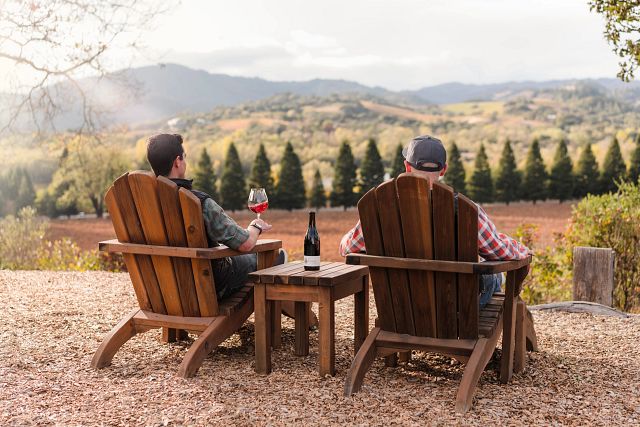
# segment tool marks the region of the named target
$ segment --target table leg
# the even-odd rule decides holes
[[[268,311],[268,304],[266,298],[266,289],[265,284],[255,284],[254,288],[255,336],[255,371],[260,374],[269,374],[271,371],[271,349],[269,337],[270,328],[270,317]]]
[[[368,276],[361,277],[363,287],[361,291],[354,294],[354,302],[355,306],[354,315],[354,354],[356,354],[368,334],[369,306],[369,280]]]
[[[319,290],[319,372],[322,377],[328,374],[333,376],[335,372],[335,345],[334,340],[335,334],[333,288],[321,286]]]
[[[309,352],[309,314],[310,304],[306,302],[295,302],[295,355],[300,356],[306,356]]]
[[[279,348],[281,344],[281,330],[282,332],[281,323],[281,301],[273,301],[271,307],[271,345],[275,348]]]

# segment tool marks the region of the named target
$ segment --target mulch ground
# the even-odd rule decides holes
[[[293,322],[284,320],[283,347],[273,352],[273,374],[265,376],[254,374],[253,319],[208,357],[195,378],[186,380],[175,375],[189,343],[161,344],[159,331],[151,331],[130,340],[115,357],[112,365],[99,371],[89,368],[90,359],[107,332],[136,304],[127,274],[120,273],[22,272],[0,271],[0,425],[325,425],[348,424],[373,425],[640,425],[640,315],[624,319],[578,314],[534,312],[540,351],[529,355],[527,370],[507,385],[500,384],[490,368],[481,376],[473,409],[463,417],[454,413],[454,398],[462,373],[462,366],[443,356],[415,354],[412,362],[389,369],[378,359],[366,376],[363,390],[350,399],[342,396],[345,375],[352,360],[352,301],[346,298],[337,304],[336,377],[320,378],[317,373],[317,332],[311,332],[310,356],[302,358],[293,356]],[[372,299],[371,322],[376,315]]]

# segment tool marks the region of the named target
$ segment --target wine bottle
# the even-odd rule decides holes
[[[315,220],[315,212],[311,212],[309,212],[309,225],[304,240],[304,270],[320,270],[320,242]]]

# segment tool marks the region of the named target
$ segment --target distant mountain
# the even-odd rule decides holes
[[[207,112],[218,106],[233,106],[244,103],[269,98],[277,94],[288,93],[303,95],[328,96],[334,94],[347,94],[370,95],[397,105],[446,104],[471,101],[509,100],[527,92],[559,89],[581,82],[616,97],[636,103],[640,100],[640,82],[624,83],[614,79],[579,80],[560,80],[540,82],[529,81],[479,85],[450,83],[427,87],[413,91],[394,92],[380,87],[370,87],[352,81],[316,79],[302,82],[276,82],[258,78],[237,77],[221,74],[214,74],[174,64],[161,64],[136,68],[114,74],[113,79],[86,78],[80,83],[95,101],[102,105],[107,112],[102,119],[103,124],[136,124],[164,120],[182,114]],[[66,106],[66,111],[55,120],[56,128],[62,130],[77,127],[81,122],[82,115],[79,101],[61,97],[65,101],[57,103]],[[135,83],[137,95],[133,96],[112,81],[122,79]],[[59,88],[55,88],[54,93],[65,92]]]
[[[424,88],[413,91],[401,92],[419,98],[423,101],[436,104],[446,104],[473,101],[482,101],[501,100],[513,98],[526,91],[537,91],[559,89],[580,83],[602,88],[603,92],[617,92],[621,95],[630,91],[637,96],[640,91],[640,82],[625,83],[617,79],[603,79],[563,80],[557,80],[538,82],[534,81],[512,82],[480,85],[456,83],[448,83]]]

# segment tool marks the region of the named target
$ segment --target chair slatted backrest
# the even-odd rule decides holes
[[[457,210],[453,190],[449,187],[435,182],[431,191],[427,179],[411,174],[402,174],[398,178],[388,181],[369,191],[358,203],[358,208],[368,255],[454,261],[478,262],[477,234],[477,206],[464,196],[458,195]],[[419,336],[445,338],[478,338],[478,275],[434,272],[393,268],[371,267],[370,271],[379,319],[379,326],[385,330]]]
[[[118,240],[122,242],[165,246],[208,247],[199,199],[188,190],[179,188],[175,183],[164,177],[156,177],[151,172],[137,171],[121,175],[107,192],[105,199]],[[151,255],[139,255],[125,254],[124,258],[141,308],[155,313],[189,317],[215,316],[219,313],[211,263],[207,260]]]

